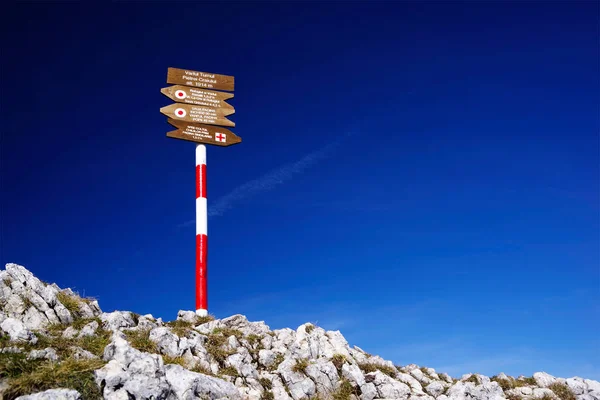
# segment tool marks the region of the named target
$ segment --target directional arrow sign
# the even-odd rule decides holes
[[[173,104],[160,109],[161,113],[173,119],[177,120],[215,125],[231,126],[235,126],[235,123],[224,117],[233,113],[234,113],[234,109],[217,108],[198,106],[183,104]]]
[[[232,76],[209,73],[182,69],[168,67],[167,83],[172,84],[176,84],[188,86],[230,91],[234,91],[234,77]]]
[[[161,93],[173,100],[180,103],[185,103],[189,104],[219,108],[228,108],[233,109],[232,106],[224,101],[234,97],[234,95],[230,93],[212,91],[178,85],[161,88]]]
[[[224,128],[211,126],[209,125],[196,124],[170,119],[167,121],[172,125],[179,129],[167,133],[168,137],[200,143],[222,146],[230,146],[241,142],[242,139],[229,130]]]

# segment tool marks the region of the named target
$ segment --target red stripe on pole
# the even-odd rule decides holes
[[[207,183],[206,176],[206,164],[203,164],[201,167],[201,173],[202,177],[201,184],[201,194],[200,192],[201,197],[206,198],[207,198],[207,186],[206,181]]]
[[[196,309],[208,310],[207,303],[207,235],[196,235]]]
[[[201,172],[200,165],[196,165],[196,198],[199,198],[200,196],[200,190],[201,182],[200,184],[201,176]]]
[[[206,176],[206,164],[196,165],[196,198],[202,197],[205,198],[207,197]]]

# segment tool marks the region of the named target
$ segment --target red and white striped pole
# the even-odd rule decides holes
[[[206,169],[206,147],[202,144],[198,144],[196,147],[195,159],[196,157],[196,314],[199,316],[208,316],[207,299],[207,210]]]

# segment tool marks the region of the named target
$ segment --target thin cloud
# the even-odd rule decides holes
[[[310,167],[329,156],[344,141],[342,140],[353,134],[349,133],[341,138],[307,154],[298,160],[281,166],[272,170],[258,178],[247,182],[239,186],[227,194],[218,199],[208,207],[208,217],[214,217],[221,216],[226,212],[234,207],[238,203],[251,197],[259,193],[267,191],[290,180],[295,176],[303,172]],[[178,225],[178,227],[185,227],[194,224],[196,220],[191,220]]]

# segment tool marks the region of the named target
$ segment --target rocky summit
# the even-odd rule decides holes
[[[455,378],[430,368],[413,365],[399,366],[348,344],[339,331],[328,331],[308,323],[293,329],[272,330],[263,322],[250,322],[242,314],[220,319],[198,317],[193,311],[179,311],[176,320],[166,322],[152,316],[125,311],[103,312],[96,300],[79,296],[71,290],[41,281],[23,266],[8,263],[0,276],[0,398],[30,400],[69,399],[106,399],[119,400],[142,399],[212,399],[285,400],[312,399],[355,400],[392,399],[415,400],[511,400],[522,399],[565,400],[600,400],[600,382],[576,377],[566,379],[539,372],[530,377],[511,377],[504,374],[489,377],[474,373]]]

